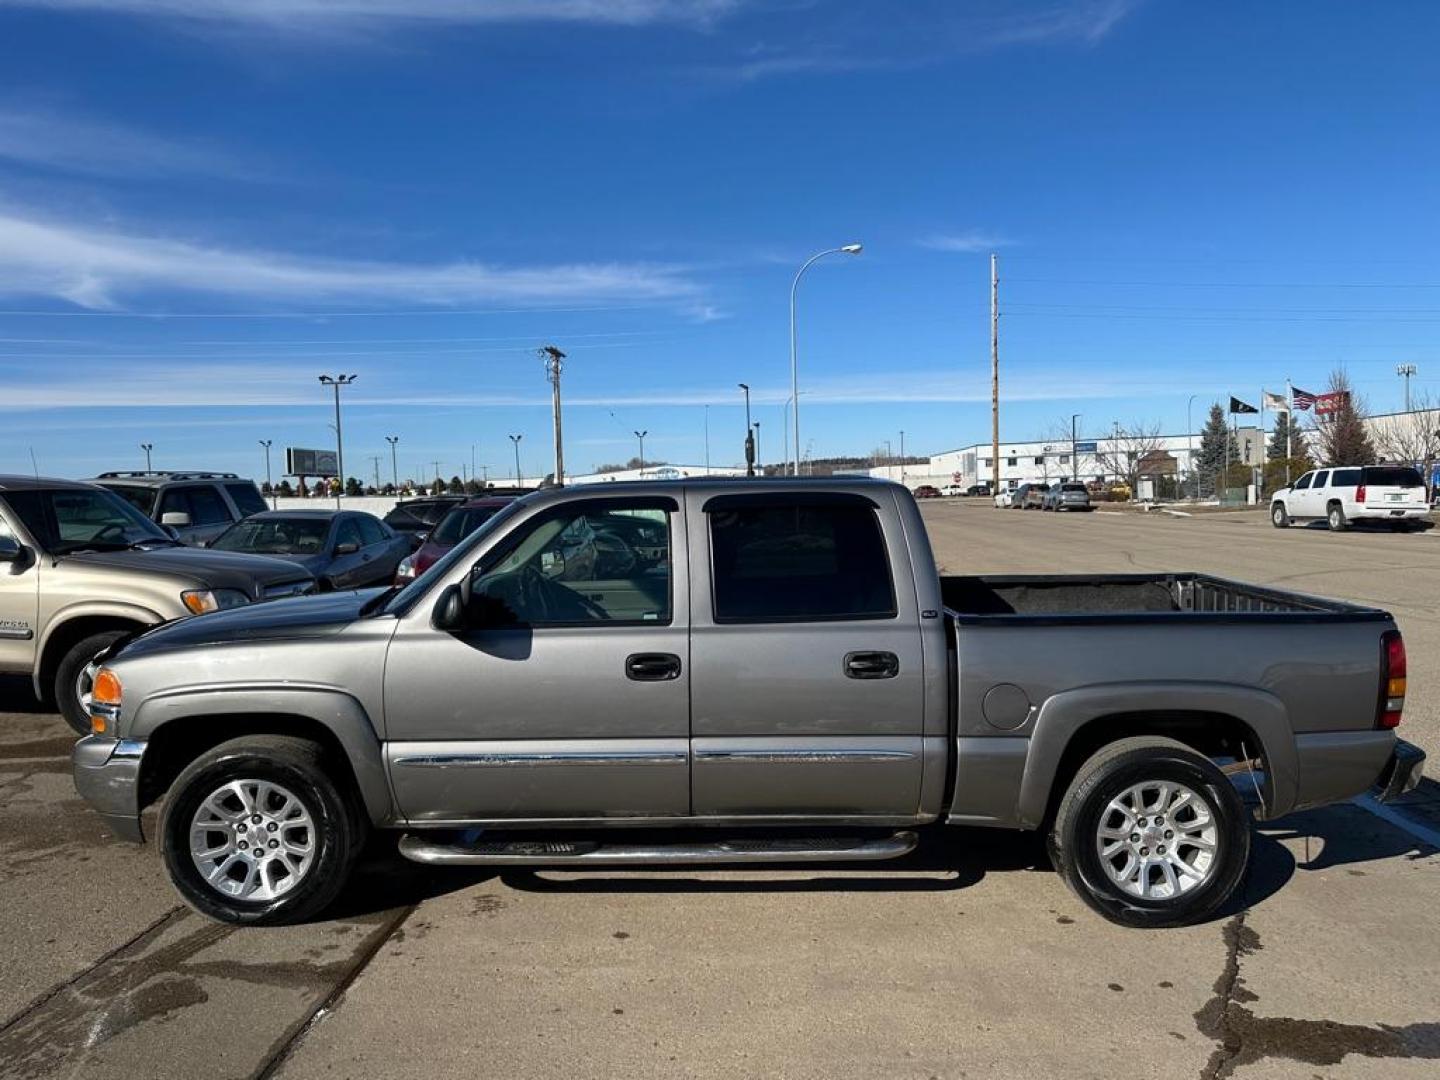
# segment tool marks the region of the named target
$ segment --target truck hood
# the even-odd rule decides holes
[[[254,600],[264,599],[267,589],[280,585],[305,580],[311,576],[293,563],[282,559],[188,547],[86,553],[64,556],[67,562],[143,573],[147,572],[189,578],[201,586],[213,589],[236,589]]]
[[[115,650],[126,658],[196,646],[265,640],[309,639],[333,636],[357,619],[363,604],[384,589],[368,589],[362,591],[306,596],[184,618],[145,632]]]

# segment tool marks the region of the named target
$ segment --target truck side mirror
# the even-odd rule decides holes
[[[468,628],[467,607],[466,599],[461,585],[450,585],[443,591],[432,612],[431,624],[433,628],[445,633],[458,633]]]
[[[334,552],[336,556],[342,556],[356,553],[359,549],[359,545],[354,542],[343,542],[336,545]]]
[[[180,528],[187,527],[192,524],[191,517],[188,512],[180,511],[167,511],[162,514],[160,524],[163,526],[168,526]]]

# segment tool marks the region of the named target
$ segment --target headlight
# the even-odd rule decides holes
[[[182,592],[181,599],[187,610],[194,614],[199,614],[243,606],[250,604],[250,597],[238,590],[230,589],[194,590]]]
[[[395,577],[395,583],[397,585],[414,580],[417,575],[415,570],[413,556],[407,556],[401,560],[397,567]]]

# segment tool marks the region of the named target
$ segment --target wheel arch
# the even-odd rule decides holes
[[[1261,817],[1278,817],[1294,805],[1299,780],[1294,735],[1283,703],[1268,692],[1237,686],[1152,683],[1089,687],[1058,694],[1044,702],[1037,716],[1024,767],[1017,816],[1022,827],[1037,828],[1052,818],[1059,801],[1082,763],[1100,748],[1123,738],[1152,735],[1170,737],[1209,757],[1242,756],[1242,751],[1260,759],[1264,770]]]
[[[92,635],[113,630],[128,632],[146,629],[164,621],[158,614],[143,608],[117,605],[65,614],[52,620],[39,647],[39,652],[32,676],[34,691],[41,700],[50,700],[51,688],[62,659],[75,644]]]
[[[394,818],[394,805],[379,738],[359,702],[339,691],[291,690],[255,692],[249,689],[243,693],[209,692],[168,695],[143,703],[130,736],[147,744],[140,772],[138,810],[159,799],[188,764],[216,745],[247,735],[286,735],[313,740],[325,749],[372,824],[385,824]]]

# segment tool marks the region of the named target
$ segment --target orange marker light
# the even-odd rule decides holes
[[[92,700],[98,704],[119,705],[121,701],[122,690],[120,680],[109,668],[101,668],[94,678],[92,690]]]
[[[106,735],[108,728],[108,722],[106,717],[96,714],[92,714],[90,718],[92,735]]]

